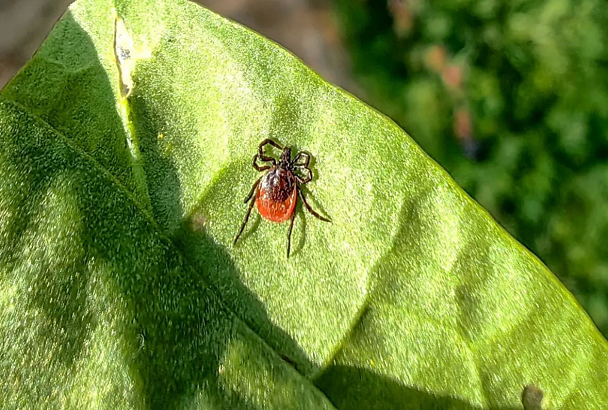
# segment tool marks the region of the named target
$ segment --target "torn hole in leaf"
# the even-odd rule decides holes
[[[133,82],[131,74],[135,66],[135,50],[132,38],[127,30],[123,21],[121,18],[117,17],[115,21],[115,46],[114,48],[116,60],[119,70],[119,76],[121,84],[121,95],[125,98],[129,97],[133,88]]]

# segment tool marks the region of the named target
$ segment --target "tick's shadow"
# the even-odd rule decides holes
[[[257,211],[255,205],[253,211],[252,209],[252,214],[243,232],[239,238],[237,243],[241,243],[246,240],[257,231],[260,225],[261,219],[262,219]]]

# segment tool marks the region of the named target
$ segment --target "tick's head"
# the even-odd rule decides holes
[[[281,155],[281,159],[279,165],[280,167],[287,168],[289,165],[291,161],[291,148],[289,147],[284,147]]]

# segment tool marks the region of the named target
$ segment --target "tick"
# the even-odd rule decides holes
[[[296,204],[299,196],[308,211],[314,216],[322,221],[331,222],[330,220],[318,214],[308,203],[300,187],[312,180],[312,172],[309,167],[310,155],[304,152],[299,152],[292,161],[290,147],[283,147],[271,139],[265,139],[258,147],[258,151],[253,158],[253,166],[258,172],[268,171],[255,182],[243,203],[250,202],[249,207],[239,231],[234,240],[235,245],[245,228],[255,203],[260,214],[264,218],[273,222],[283,222],[289,219],[290,223],[287,236],[287,256],[289,259],[291,237],[295,216]],[[264,154],[264,149],[267,144],[282,151],[280,161]],[[266,164],[268,165],[259,165],[258,161]],[[299,175],[297,171],[304,176]]]

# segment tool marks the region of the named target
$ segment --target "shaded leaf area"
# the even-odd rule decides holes
[[[540,387],[556,408],[599,408],[606,394],[607,344],[574,300],[538,260],[512,239],[391,121],[320,79],[284,50],[258,35],[187,2],[89,0],[76,2],[29,65],[3,90],[0,102],[0,129],[5,142],[0,148],[0,277],[2,294],[0,379],[3,408],[41,408],[44,402],[76,408],[407,408],[502,409],[521,408],[522,389],[530,383]],[[285,259],[286,225],[265,223],[255,216],[238,246],[231,245],[246,208],[242,201],[257,176],[249,163],[258,143],[267,136],[313,154],[314,181],[306,189],[314,205],[333,219],[332,226],[311,218],[299,205],[293,240],[293,258]],[[133,43],[133,87],[127,100],[121,96],[120,69],[114,58],[115,9]]]
[[[455,398],[438,394],[430,394],[422,390],[406,386],[395,380],[385,376],[380,376],[371,370],[345,366],[333,366],[319,378],[318,383],[324,385],[329,390],[328,396],[338,408],[376,409],[401,409],[424,410],[431,409],[438,410],[449,409],[478,410],[487,407],[475,406],[465,401]],[[497,410],[518,410],[524,408],[520,406],[506,407],[491,407]]]

